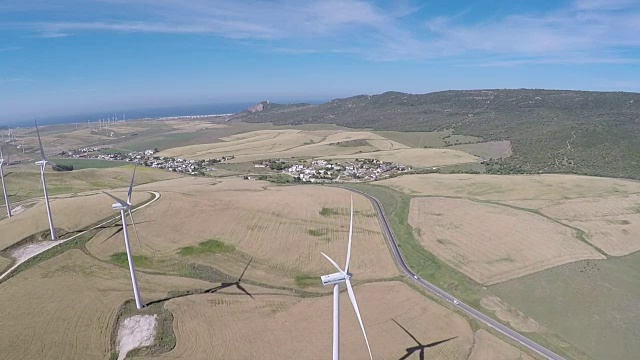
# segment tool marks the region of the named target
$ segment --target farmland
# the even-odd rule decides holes
[[[418,231],[421,242],[426,249],[481,284],[492,284],[573,261],[605,258],[600,253],[577,239],[571,229],[534,214],[499,205],[480,203],[464,199],[438,198],[412,198],[409,216],[409,224]]]
[[[105,189],[122,188],[128,186],[131,179],[132,166],[104,169],[92,169],[76,170],[72,172],[58,172],[47,168],[46,172],[47,188],[50,196],[65,194],[70,194]],[[35,166],[16,165],[5,169],[6,178],[5,179],[8,192],[14,206],[20,205],[21,201],[43,196],[42,191],[39,169]],[[155,169],[138,167],[136,174],[135,185],[177,178],[181,175]],[[0,217],[6,216],[6,209],[4,205],[4,199],[0,199]]]
[[[21,273],[1,284],[0,300],[3,304],[3,326],[0,330],[0,347],[8,359],[108,359],[112,350],[110,344],[111,330],[116,319],[116,315],[122,303],[131,296],[131,286],[127,270],[97,261],[77,250],[72,250]],[[141,274],[140,279],[142,295],[149,297],[161,297],[168,291],[208,286],[205,282],[181,278]]]
[[[474,337],[474,346],[471,355],[468,359],[471,360],[482,360],[486,359],[501,360],[533,360],[533,358],[520,350],[512,346],[501,341],[497,338],[484,330],[480,329],[475,332]]]
[[[111,207],[112,200],[104,194],[91,192],[78,194],[71,196],[57,196],[50,199],[52,215],[56,229],[62,230],[60,235],[80,230],[106,217],[117,215]],[[0,232],[2,236],[0,240],[0,251],[36,233],[49,230],[49,225],[44,200],[39,200],[30,206],[18,216],[3,219],[0,223]],[[149,199],[149,193],[139,192],[133,196],[133,202],[137,203]],[[126,192],[117,191],[113,194],[126,199]]]
[[[177,346],[170,352],[157,358],[168,359],[249,358],[288,359],[303,358],[310,354],[320,357],[331,357],[331,319],[332,303],[329,297],[301,299],[289,296],[257,295],[255,300],[243,295],[223,297],[215,294],[172,299],[166,306],[174,315]],[[397,321],[424,344],[447,340],[441,344],[426,348],[425,358],[452,359],[464,359],[473,344],[473,334],[471,328],[462,317],[424,298],[404,284],[396,282],[386,282],[355,286],[358,302],[373,352],[376,358],[386,359],[403,357],[406,348],[417,345],[392,319]],[[369,357],[353,309],[343,293],[341,304],[342,332],[341,352],[344,359],[361,359]],[[304,321],[294,321],[290,319],[304,319]]]
[[[293,287],[298,276],[322,274],[331,265],[319,254],[324,251],[340,263],[344,262],[349,219],[349,192],[342,189],[317,186],[301,186],[279,187],[265,182],[236,179],[213,180],[189,177],[140,187],[140,190],[153,188],[162,192],[162,198],[153,206],[137,212],[136,217],[142,244],[142,255],[155,259],[155,265],[162,267],[167,264],[170,268],[178,262],[187,260],[216,267],[230,274],[239,274],[246,263],[252,258],[252,272],[248,273],[253,280]],[[396,275],[397,271],[390,257],[375,213],[369,201],[362,196],[354,196],[355,209],[353,251],[361,254],[353,260],[354,272],[362,273],[360,280],[389,278]],[[112,230],[106,229],[87,244],[88,250],[100,258],[107,259],[121,249],[120,237],[110,237]],[[198,245],[209,239],[215,239],[233,247],[233,251],[221,253],[200,253],[188,256],[180,256],[181,250]]]
[[[235,156],[232,162],[248,162],[273,158],[370,158],[393,162],[400,162],[406,165],[421,167],[472,162],[478,162],[477,158],[469,154],[454,150],[439,150],[433,149],[411,148],[400,143],[369,132],[362,132],[326,130],[305,131],[301,130],[264,130],[240,134],[222,138],[223,142],[174,148],[162,152],[158,155],[191,159],[202,159],[217,158],[225,156]]]

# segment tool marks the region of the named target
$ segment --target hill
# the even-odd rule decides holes
[[[488,171],[494,173],[572,173],[640,179],[640,93],[520,89],[506,90],[481,90],[447,91],[416,95],[397,92],[388,92],[377,95],[363,95],[342,99],[336,99],[320,105],[299,104],[283,105],[264,102],[236,115],[231,119],[246,122],[269,122],[279,125],[295,125],[309,123],[329,123],[354,128],[407,131],[437,131],[449,129],[455,134],[481,137],[484,141],[511,140],[513,156],[488,162]]]

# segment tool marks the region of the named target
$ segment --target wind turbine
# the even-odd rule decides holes
[[[351,205],[348,246],[345,268],[343,271],[335,261],[325,254],[321,253],[339,272],[321,276],[321,280],[324,286],[330,285],[334,285],[333,292],[333,360],[339,360],[340,355],[339,346],[340,337],[339,314],[340,309],[339,304],[340,295],[339,284],[345,282],[349,297],[354,309],[364,336],[371,360],[373,360],[372,354],[364,327],[350,280],[353,275],[349,272],[353,227],[353,199],[351,196]]]
[[[2,152],[1,145],[0,146],[0,177],[2,184],[4,197],[6,205],[8,217],[12,216],[9,198],[6,191],[6,187],[4,179],[3,169],[2,168],[4,164],[4,160]]]
[[[36,121],[35,124],[38,138],[41,156],[41,160],[36,162],[35,164],[40,166],[41,180],[43,188],[44,195],[46,208],[47,212],[51,235],[52,241],[57,239],[56,231],[54,227],[51,212],[49,200],[46,185],[45,174],[45,170],[47,162],[44,150],[42,145],[38,127]]]
[[[134,295],[137,309],[142,309],[144,305],[143,304],[140,296],[135,270],[127,226],[126,219],[126,213],[128,212],[137,235],[137,232],[131,211],[132,201],[132,193],[136,168],[134,166],[134,170],[129,188],[126,202],[108,193],[104,192],[107,195],[116,201],[118,203],[112,204],[112,209],[120,211],[126,250],[130,273]]]

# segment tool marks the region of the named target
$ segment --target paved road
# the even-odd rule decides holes
[[[121,215],[118,212],[118,215],[111,218],[82,232],[72,236],[68,238],[55,241],[51,241],[40,243],[38,250],[33,253],[28,257],[24,258],[17,262],[10,268],[0,275],[0,280],[4,279],[20,265],[30,259],[52,248],[62,244],[84,234],[89,231],[100,227],[110,222],[120,218]],[[150,193],[156,197],[143,205],[132,209],[131,211],[134,212],[147,206],[158,200],[161,196],[160,192],[150,191],[146,191]]]
[[[453,296],[435,285],[421,278],[408,267],[398,247],[397,242],[392,232],[380,203],[377,199],[363,192],[346,187],[342,187],[367,197],[373,204],[376,210],[385,235],[390,245],[396,262],[407,275],[415,282],[432,293],[462,310],[470,316],[526,347],[535,352],[549,359],[556,360],[565,360],[563,357],[540,345],[512,329],[491,318],[468,305],[458,300]]]

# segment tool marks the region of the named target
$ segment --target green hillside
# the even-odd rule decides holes
[[[261,111],[239,113],[234,119],[246,122],[271,122],[277,125],[289,125],[311,123],[330,123],[353,128],[367,128],[377,130],[426,131],[453,130],[454,134],[477,136],[487,141],[498,140],[511,140],[514,153],[512,157],[491,162],[490,171],[497,173],[572,173],[640,179],[640,93],[543,90],[519,89],[515,90],[489,90],[445,91],[419,95],[391,92],[371,96],[365,95],[333,100],[320,105],[296,104],[286,106],[263,102]]]

